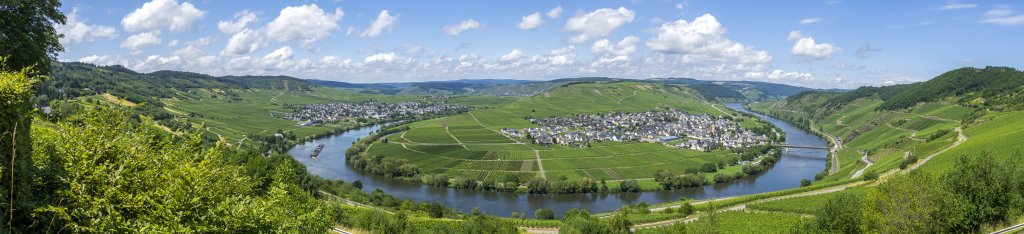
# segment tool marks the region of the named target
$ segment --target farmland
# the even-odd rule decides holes
[[[648,190],[659,189],[660,185],[652,179],[658,170],[667,170],[679,174],[699,171],[704,164],[715,165],[717,171],[731,175],[741,171],[739,165],[730,165],[739,160],[737,154],[727,150],[718,150],[706,152],[681,149],[656,143],[618,142],[594,142],[588,147],[578,148],[561,145],[541,145],[530,143],[528,139],[509,137],[498,132],[502,128],[519,128],[535,126],[526,118],[598,113],[615,111],[630,112],[647,111],[660,108],[674,108],[693,113],[702,113],[724,116],[733,116],[748,126],[760,126],[762,123],[706,102],[684,86],[667,86],[627,82],[613,83],[589,83],[570,85],[554,89],[549,92],[520,100],[503,107],[482,109],[447,117],[408,124],[409,130],[387,135],[385,141],[374,141],[365,155],[377,155],[405,161],[418,167],[420,173],[430,175],[445,175],[453,181],[462,180],[524,183],[537,177],[553,181],[605,181],[608,188],[617,189],[625,180],[636,180],[641,187]],[[704,175],[710,182],[714,173]]]

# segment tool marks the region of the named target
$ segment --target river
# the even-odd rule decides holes
[[[400,198],[418,201],[436,202],[463,212],[467,212],[476,207],[489,215],[508,216],[513,212],[524,212],[532,215],[534,210],[541,208],[551,209],[559,216],[567,210],[573,208],[588,209],[592,214],[615,210],[625,205],[642,202],[653,204],[679,200],[680,198],[701,199],[709,199],[767,192],[799,187],[802,179],[813,179],[815,174],[825,169],[827,150],[817,149],[784,149],[781,159],[768,170],[760,175],[747,177],[730,183],[710,185],[695,188],[667,191],[653,191],[634,193],[588,194],[555,194],[543,195],[466,190],[436,187],[390,179],[366,173],[352,168],[345,163],[344,151],[355,141],[378,130],[379,125],[351,130],[346,132],[297,145],[288,151],[291,156],[305,165],[310,173],[330,179],[336,179],[351,182],[357,180],[362,181],[364,191],[382,190],[386,193]],[[750,112],[740,104],[730,103],[726,107],[739,111],[753,114],[779,127],[786,135],[786,143],[794,145],[828,147],[825,140],[778,119]],[[309,158],[311,153],[321,143],[327,145],[316,159]]]

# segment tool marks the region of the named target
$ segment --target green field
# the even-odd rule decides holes
[[[322,126],[299,126],[296,122],[271,116],[291,111],[284,106],[291,104],[308,104],[342,102],[362,102],[368,100],[378,100],[384,102],[423,101],[425,97],[415,96],[364,94],[344,89],[324,88],[315,88],[311,91],[293,91],[258,89],[240,90],[197,89],[179,93],[176,97],[163,100],[167,110],[180,118],[187,118],[194,123],[204,123],[207,130],[232,143],[242,140],[246,134],[261,134],[270,135],[279,130],[294,132],[299,138],[328,132],[332,130],[354,126],[355,122],[326,124]],[[506,104],[519,99],[515,97],[474,96],[467,96],[444,100],[444,102],[475,107],[492,107]]]
[[[652,178],[658,170],[669,170],[677,174],[697,169],[703,164],[733,161],[737,156],[728,151],[699,152],[650,143],[595,142],[588,148],[575,148],[559,145],[544,146],[528,143],[527,139],[511,139],[498,132],[501,128],[524,128],[534,126],[525,118],[600,113],[614,111],[632,112],[647,111],[660,108],[675,108],[694,113],[706,113],[718,115],[737,115],[724,107],[715,107],[692,94],[690,90],[682,86],[667,86],[628,82],[575,84],[554,89],[549,92],[520,100],[503,107],[476,110],[463,114],[409,124],[410,130],[388,136],[389,143],[375,142],[366,154],[407,160],[420,168],[421,173],[438,174],[481,181],[492,180],[500,182],[513,175],[522,183],[537,176],[551,180],[562,178],[574,181],[585,177],[596,181],[607,180],[609,188],[616,188],[623,180],[636,179],[645,189],[656,189],[661,186]],[[728,166],[720,172],[730,174],[741,171],[739,166]],[[759,122],[746,119],[745,125],[758,126]],[[706,173],[708,180],[714,176]]]
[[[725,211],[716,213],[714,218],[705,217],[693,222],[685,224],[687,232],[696,233],[793,233],[801,222],[811,219],[797,214],[774,212],[746,211]],[[644,229],[637,231],[637,233],[672,233],[674,227],[669,226],[660,228]]]

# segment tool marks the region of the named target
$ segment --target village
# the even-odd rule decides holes
[[[702,151],[709,151],[716,148],[734,148],[765,144],[768,140],[765,136],[756,134],[739,126],[735,121],[705,114],[695,115],[676,110],[652,111],[636,113],[614,113],[583,115],[577,115],[566,118],[545,118],[541,119],[531,118],[530,121],[540,127],[520,129],[502,128],[502,133],[512,137],[531,139],[534,143],[544,145],[558,144],[576,147],[587,147],[592,141],[641,142],[660,143],[676,147]]]
[[[284,114],[280,117],[298,122],[302,126],[309,126],[327,122],[352,121],[395,120],[408,117],[442,115],[443,114],[451,114],[469,110],[471,108],[460,105],[451,105],[433,102],[401,102],[396,104],[379,102],[371,100],[360,103],[340,103],[318,104],[301,105],[293,107],[293,112]]]

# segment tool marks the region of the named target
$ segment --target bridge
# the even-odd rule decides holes
[[[829,149],[828,147],[810,146],[793,145],[783,144],[774,144],[776,145],[771,145],[773,146],[785,148],[795,148],[814,149],[825,149],[825,150]]]

